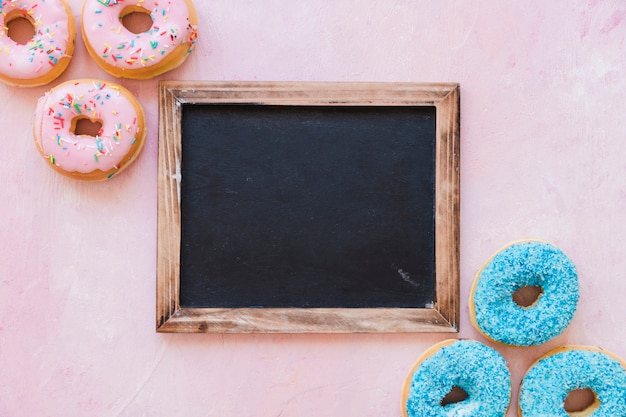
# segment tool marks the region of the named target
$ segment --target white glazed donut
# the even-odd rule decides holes
[[[131,3],[127,3],[121,0],[85,0],[82,12],[82,32],[88,52],[103,69],[115,76],[134,79],[148,79],[178,67],[186,58],[192,50],[197,38],[197,16],[191,0],[141,0]],[[133,33],[122,24],[122,17],[132,13],[148,13],[153,24],[145,33]]]
[[[0,79],[8,85],[17,86],[32,87],[47,84],[59,76],[69,65],[74,49],[76,29],[72,13],[68,4],[65,0],[23,0],[17,1],[3,0],[0,5],[2,29],[0,33]],[[9,25],[17,19],[24,19],[32,25],[34,30],[34,36],[24,44],[18,43],[9,36]]]
[[[88,181],[99,181],[109,179],[123,170],[137,157],[143,146],[146,135],[144,112],[140,104],[128,90],[114,83],[86,79],[65,82],[52,89],[38,100],[34,124],[34,137],[37,149],[55,171],[72,178]],[[76,131],[77,122],[85,119],[102,126],[96,136],[81,134]]]

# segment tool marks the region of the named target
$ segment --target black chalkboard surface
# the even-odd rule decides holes
[[[186,307],[424,307],[435,301],[434,204],[435,107],[344,107],[324,106],[184,105],[182,111],[182,182],[181,191],[182,227],[180,304]]]
[[[157,330],[162,331],[206,332],[417,331],[455,331],[458,317],[458,93],[457,85],[242,83],[237,84],[162,82],[160,91],[159,208],[159,257],[157,295]]]

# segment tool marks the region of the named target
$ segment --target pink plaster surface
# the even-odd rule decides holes
[[[461,330],[455,337],[482,339],[470,325],[466,301],[473,276],[487,258],[509,241],[530,237],[549,240],[565,251],[578,267],[581,284],[580,306],[568,330],[555,340],[535,348],[500,348],[512,371],[514,399],[522,376],[534,359],[561,343],[598,345],[625,358],[626,230],[626,5],[619,1],[394,1],[356,0],[262,1],[196,0],[200,22],[200,37],[197,49],[182,67],[159,78],[173,80],[251,80],[460,82],[462,99]],[[144,151],[132,167],[109,183],[78,183],[54,173],[34,149],[31,130],[35,101],[54,84],[27,90],[0,86],[0,176],[4,181],[0,193],[0,417],[58,417],[359,416],[400,416],[400,388],[412,363],[426,348],[450,335],[423,334],[315,335],[163,335],[154,332],[155,300],[157,173],[157,79],[148,81],[119,81],[138,96],[146,111],[149,133]],[[90,60],[79,37],[74,60],[60,80],[89,77],[112,80]],[[82,2],[70,0],[77,19]],[[513,405],[507,417],[517,415]]]

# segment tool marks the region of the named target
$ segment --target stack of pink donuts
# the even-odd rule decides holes
[[[111,178],[124,169],[135,159],[142,148],[146,136],[145,119],[142,107],[129,91],[117,84],[85,76],[81,79],[68,81],[49,90],[38,102],[35,116],[34,135],[37,148],[53,169],[68,177],[89,181],[99,181]],[[192,51],[197,39],[197,16],[191,0],[141,0],[131,3],[120,0],[85,0],[81,16],[81,33],[88,53],[100,67],[113,76],[134,79],[149,79],[178,67]],[[50,83],[61,75],[70,63],[75,47],[77,29],[69,4],[64,0],[2,0],[0,7],[1,30],[0,35],[0,81],[15,87],[35,87]]]

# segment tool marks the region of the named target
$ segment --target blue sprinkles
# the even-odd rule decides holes
[[[527,373],[522,382],[520,393],[519,406],[524,417],[569,417],[564,407],[565,399],[571,390],[589,388],[594,392],[599,403],[599,407],[592,413],[593,417],[621,417],[626,416],[626,370],[621,362],[613,356],[592,348],[582,347],[572,347],[572,349],[549,354],[537,362]]]
[[[493,257],[476,277],[475,289],[470,300],[476,313],[472,323],[487,337],[502,344],[521,346],[533,346],[542,344],[561,334],[569,324],[576,310],[579,296],[578,277],[574,264],[561,250],[548,243],[537,241],[526,241],[510,245]],[[528,307],[520,306],[513,301],[513,293],[524,286],[540,286],[543,291],[536,303]]]
[[[452,344],[440,347],[435,353],[424,359],[410,377],[410,387],[405,405],[408,417],[447,417],[451,416],[494,417],[504,417],[509,407],[511,396],[511,376],[505,360],[497,351],[479,342],[470,340],[456,340]],[[463,389],[469,395],[465,400],[441,406],[441,401],[455,386]]]

